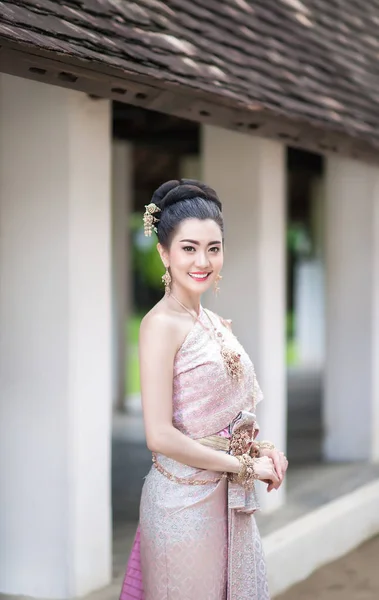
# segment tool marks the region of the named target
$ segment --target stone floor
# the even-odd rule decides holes
[[[294,586],[284,593],[276,597],[276,600],[379,600],[379,536],[370,540],[345,556],[319,569],[303,582]]]

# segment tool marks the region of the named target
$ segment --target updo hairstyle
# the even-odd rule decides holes
[[[212,219],[218,224],[223,236],[224,226],[222,212],[222,205],[215,191],[205,184],[199,181],[191,179],[182,179],[180,180],[170,180],[160,186],[153,194],[151,202],[157,205],[161,211],[156,215],[159,220],[156,224],[157,230],[157,236],[159,241],[163,247],[169,248],[171,242],[176,230],[181,222],[187,219],[197,219],[201,220]]]

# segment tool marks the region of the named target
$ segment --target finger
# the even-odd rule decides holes
[[[283,458],[281,461],[282,475],[284,476],[285,472],[286,474],[287,467],[287,463]]]
[[[277,483],[271,482],[269,486],[267,487],[269,487],[268,491],[277,490],[279,489],[283,482],[279,481]]]
[[[282,477],[282,468],[281,459],[279,453],[275,453],[273,456],[273,461],[276,473],[281,480]]]
[[[281,459],[282,468],[287,468],[288,464],[288,461],[286,456],[282,456]]]
[[[280,482],[280,481],[279,477],[277,473],[273,468],[270,478],[274,485],[275,484],[276,484]]]

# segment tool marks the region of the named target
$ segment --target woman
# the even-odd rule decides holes
[[[286,458],[269,443],[254,440],[258,430],[254,412],[261,395],[252,363],[231,331],[230,323],[201,306],[201,295],[212,286],[217,287],[223,263],[223,221],[220,202],[214,190],[195,180],[168,181],[156,191],[144,214],[145,234],[150,235],[155,229],[159,242],[157,247],[166,270],[163,278],[166,294],[142,320],[140,332],[140,361],[142,400],[147,444],[153,455],[153,465],[144,483],[140,508],[140,522],[121,593],[120,600],[265,600],[269,598],[265,565],[260,538],[253,514],[258,507],[254,486],[255,478],[266,482],[269,491],[280,486],[288,464]]]

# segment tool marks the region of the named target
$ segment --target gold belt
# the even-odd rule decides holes
[[[216,483],[227,476],[225,473],[215,478],[209,479],[189,479],[176,476],[166,470],[158,461],[156,453],[152,453],[152,457],[153,463],[156,469],[163,475],[174,482],[189,485],[206,485],[210,483]],[[230,440],[227,438],[215,435],[205,437],[194,440],[205,446],[211,447],[213,449],[218,450],[229,451],[230,445]]]
[[[242,427],[233,433],[231,439],[217,435],[212,435],[197,439],[195,441],[216,450],[230,452],[234,455],[241,455],[248,451],[251,445],[254,433],[248,429],[253,428]],[[225,473],[213,479],[189,479],[185,477],[179,477],[169,472],[160,464],[156,453],[152,453],[152,458],[155,468],[163,475],[172,481],[177,483],[181,483],[189,485],[205,485],[211,483],[217,483],[223,478],[227,477],[227,474]],[[241,412],[239,416],[246,416],[250,418],[256,415]]]

